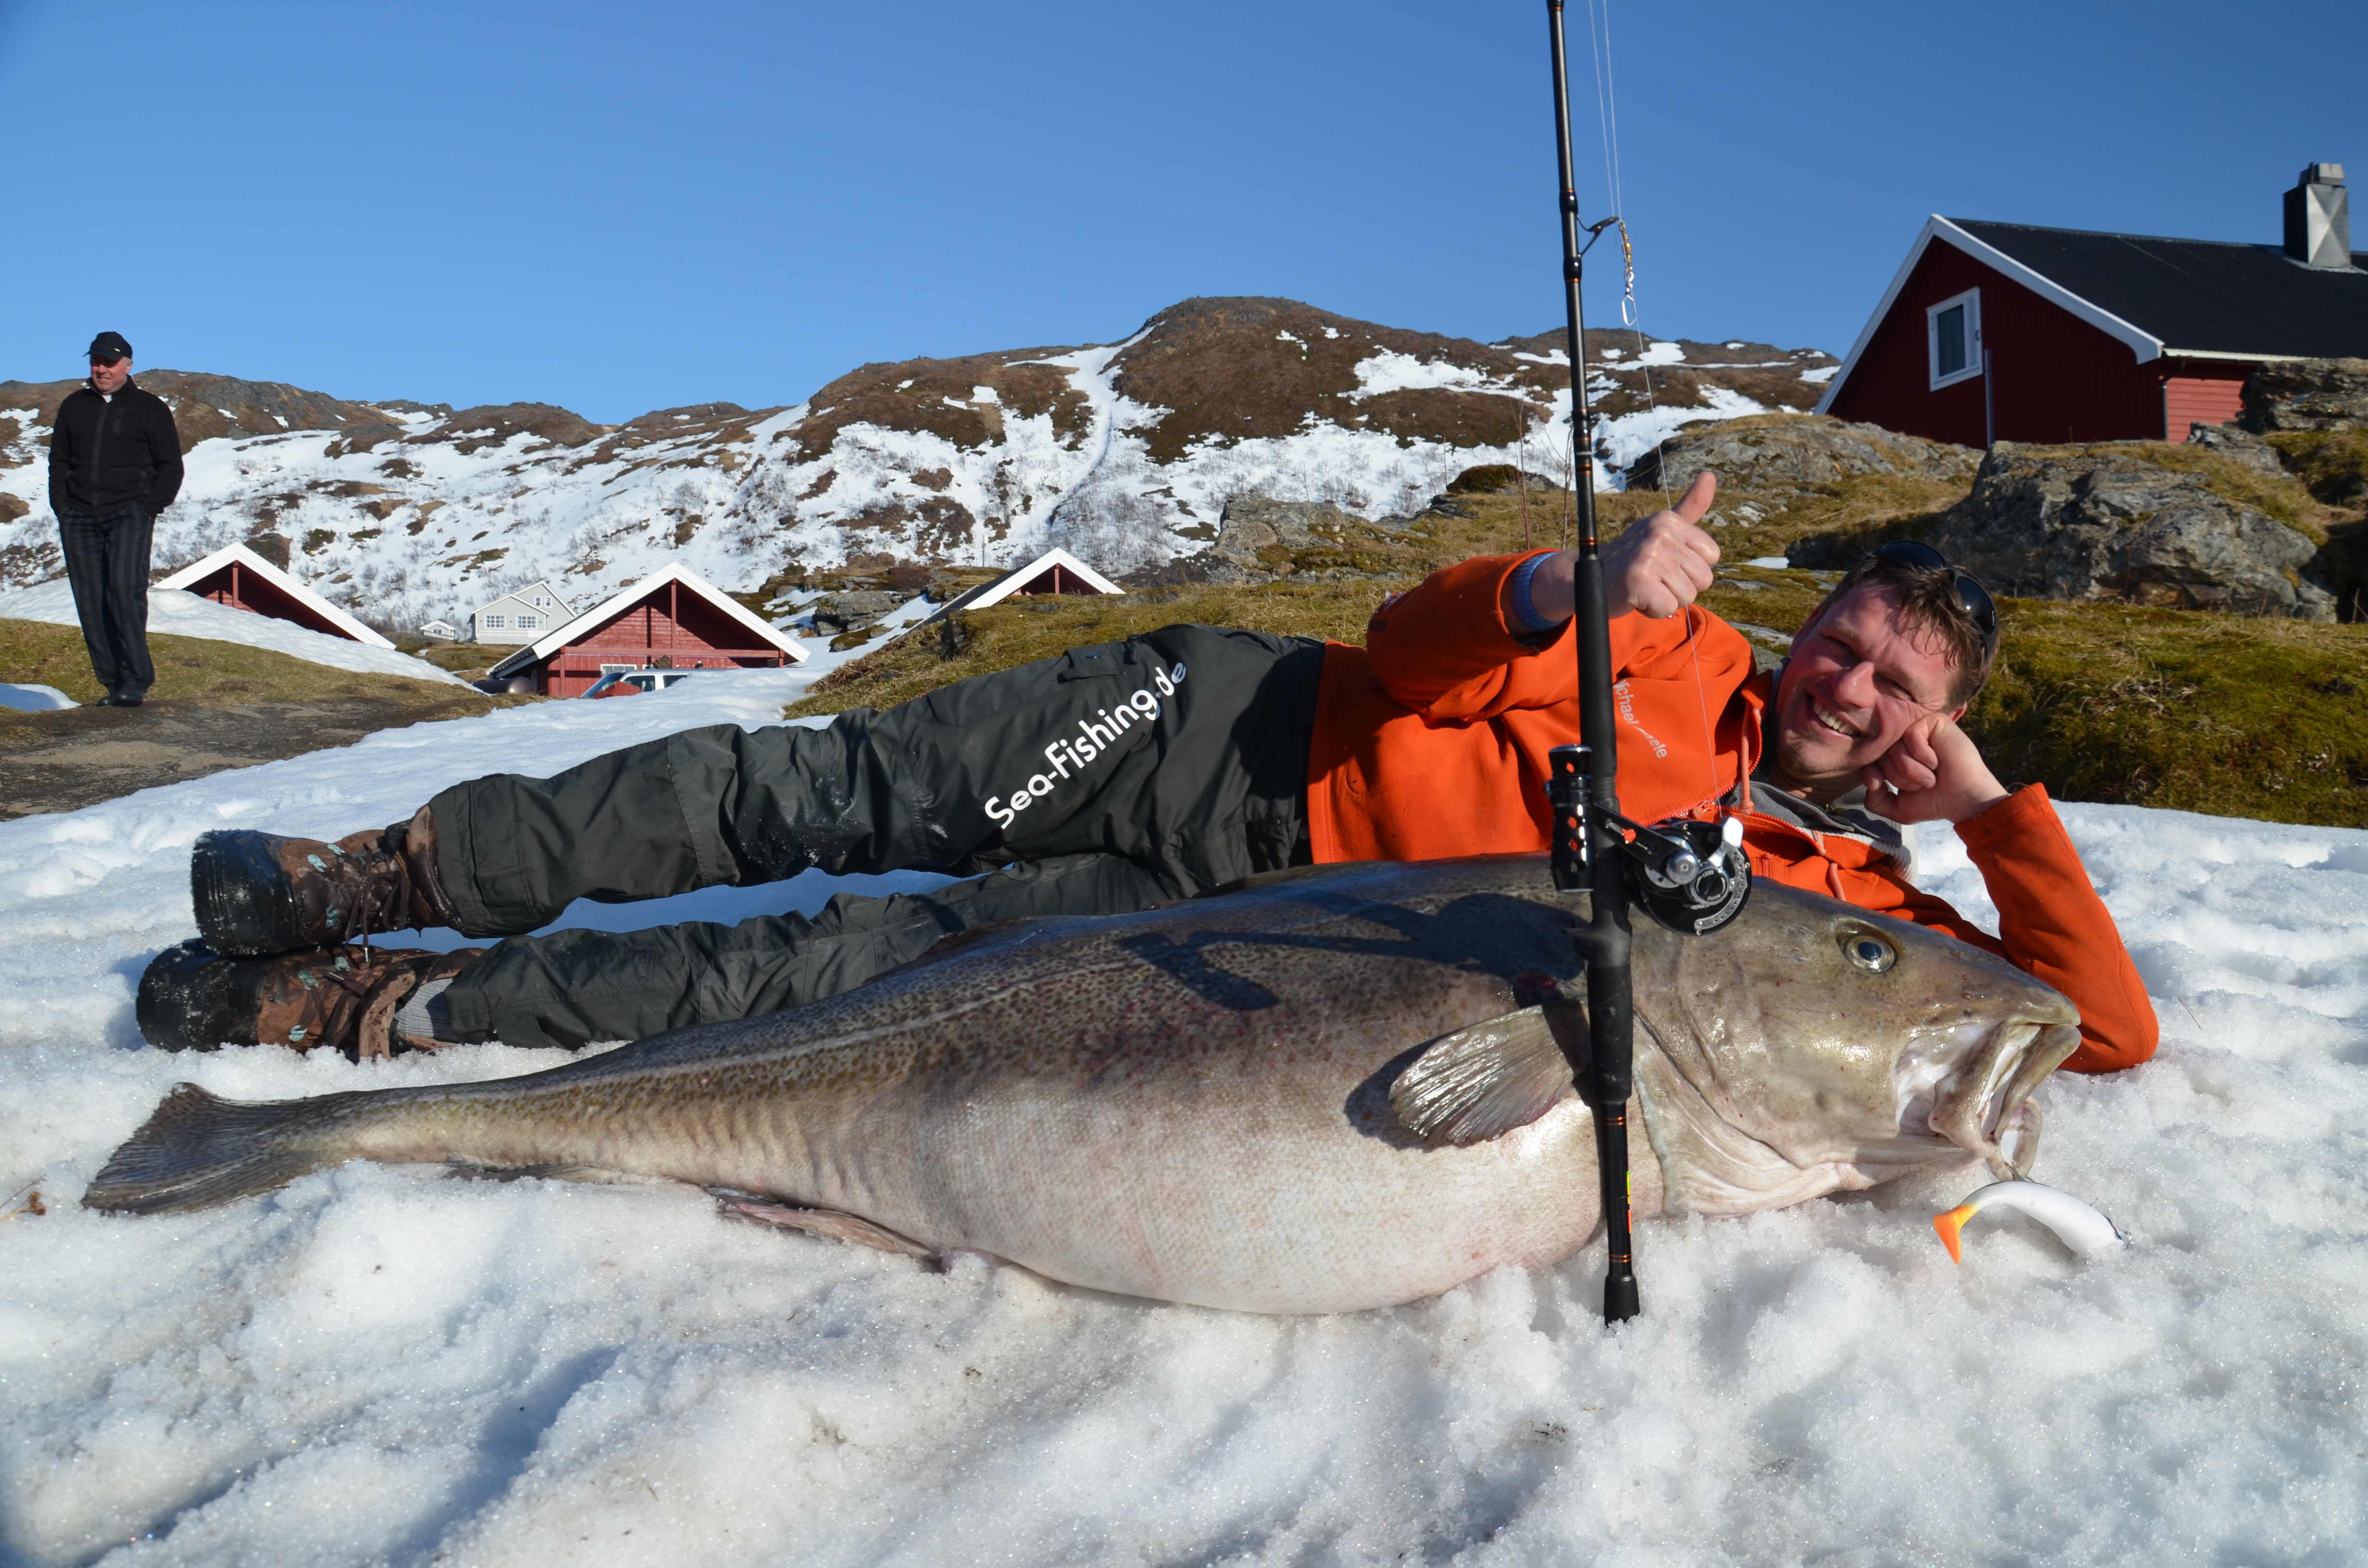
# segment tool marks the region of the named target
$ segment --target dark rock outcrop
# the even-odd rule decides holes
[[[2119,600],[2135,604],[2323,620],[2334,619],[2335,598],[2302,574],[2318,547],[2295,529],[2214,491],[2202,474],[2157,466],[2135,452],[2036,448],[2001,442],[1983,462],[1971,496],[1945,516],[1928,540],[2003,595],[2077,600]]]
[[[2289,360],[2264,366],[2248,380],[2242,391],[2243,410],[2237,423],[2253,432],[2368,429],[2368,358]]]
[[[565,408],[540,403],[519,403],[497,405],[479,405],[456,412],[439,423],[405,438],[417,443],[451,442],[463,456],[487,446],[496,446],[523,432],[563,447],[579,447],[602,436],[609,427],[594,425]]]
[[[2260,436],[2237,426],[2195,423],[2190,427],[2190,444],[2197,449],[2216,453],[2271,478],[2284,478],[2286,470],[2278,449]]]
[[[1354,520],[1331,503],[1285,503],[1257,494],[1230,499],[1221,517],[1217,541],[1191,559],[1201,568],[1202,581],[1236,585],[1270,581],[1292,573],[1291,552],[1338,541]]]
[[[831,595],[816,602],[812,610],[817,628],[839,634],[855,628],[871,625],[913,596],[888,590],[852,590]]]
[[[1980,451],[1816,415],[1728,423],[1679,433],[1639,460],[1627,472],[1628,487],[1681,492],[1704,469],[1715,472],[1724,485],[1744,489],[1828,483],[1855,475],[1897,473],[1970,481],[1981,461]]]
[[[184,452],[208,437],[244,439],[296,431],[337,431],[384,419],[379,408],[277,382],[259,382],[205,373],[142,369],[135,370],[135,382],[164,399],[172,410]],[[0,407],[34,408],[38,426],[51,426],[63,398],[85,383],[80,379],[42,383],[0,382]]]

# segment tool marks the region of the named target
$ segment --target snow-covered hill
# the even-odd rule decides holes
[[[1412,511],[1465,466],[1518,460],[1549,476],[1568,472],[1553,436],[1569,403],[1558,333],[1492,345],[1381,326],[1280,299],[1206,299],[1172,306],[1123,342],[862,366],[793,407],[750,411],[727,403],[659,411],[609,427],[542,403],[479,407],[345,402],[288,386],[165,370],[140,380],[173,403],[189,449],[188,483],[157,527],[160,567],[245,539],[357,613],[396,629],[458,616],[499,592],[543,577],[590,599],[677,560],[726,588],[753,591],[793,566],[832,567],[863,556],[1004,563],[1058,542],[1106,571],[1124,572],[1198,547],[1234,494],[1331,501],[1367,516]],[[1591,339],[1602,356],[1589,386],[1606,417],[1599,441],[1606,462],[1623,468],[1678,424],[1814,403],[1832,356],[1743,343],[1657,342],[1622,332]],[[41,448],[58,403],[76,383],[0,382],[0,589],[42,581],[61,572]]]

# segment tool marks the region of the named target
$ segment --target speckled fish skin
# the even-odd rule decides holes
[[[346,1094],[274,1107],[232,1107],[280,1165],[249,1192],[345,1158],[594,1168],[682,1180],[857,1215],[935,1252],[979,1249],[1059,1280],[1142,1297],[1270,1313],[1354,1310],[1421,1299],[1500,1266],[1542,1266],[1571,1255],[1599,1228],[1591,1117],[1572,1093],[1531,1123],[1469,1147],[1426,1146],[1397,1124],[1387,1089],[1425,1043],[1535,1002],[1541,984],[1582,985],[1572,932],[1585,907],[1553,895],[1537,857],[1335,867],[1281,874],[1229,894],[1121,917],[1023,922],[978,933],[871,985],[797,1010],[677,1032],[541,1074],[482,1084]],[[1637,930],[1639,1088],[1653,1155],[1636,1158],[1635,1209],[1736,1213],[1988,1152],[2002,1127],[2031,1132],[2028,1091],[2070,1049],[2069,1004],[2009,966],[1950,939],[1815,896],[1767,885],[1734,926],[1703,938]],[[132,1157],[172,1101],[93,1184],[92,1206],[152,1210],[222,1201],[237,1191],[160,1199]],[[1886,973],[1852,967],[1839,944],[1872,931],[1898,953]]]

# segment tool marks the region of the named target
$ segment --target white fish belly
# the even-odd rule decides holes
[[[866,1118],[861,1149],[822,1131],[824,1179],[812,1201],[861,1214],[939,1251],[963,1246],[996,1255],[1055,1279],[1113,1292],[1247,1312],[1296,1313],[1353,1311],[1423,1299],[1500,1266],[1537,1267],[1569,1256],[1595,1232],[1600,1219],[1591,1117],[1574,1096],[1534,1123],[1474,1148],[1416,1145],[1392,1124],[1361,1126],[1350,1094],[1364,1074],[1354,1071],[1208,1088],[1229,1102],[1216,1114],[1160,1085],[1081,1095],[1019,1081],[923,1108],[894,1131],[892,1118]]]

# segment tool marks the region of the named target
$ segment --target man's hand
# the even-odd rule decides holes
[[[1973,742],[1947,714],[1936,713],[1911,727],[1882,759],[1861,770],[1869,810],[1901,824],[1942,820],[1961,824],[2009,797],[2009,793],[1988,767]]]
[[[1715,475],[1707,471],[1699,475],[1674,508],[1659,512],[1633,526],[1601,549],[1609,617],[1616,618],[1634,609],[1657,619],[1676,615],[1711,585],[1721,551],[1713,539],[1697,525],[1712,506],[1716,491]],[[1575,551],[1562,551],[1551,556],[1534,572],[1530,584],[1531,606],[1541,617],[1556,623],[1568,619],[1575,610]],[[1515,621],[1509,602],[1505,608],[1508,625]]]

